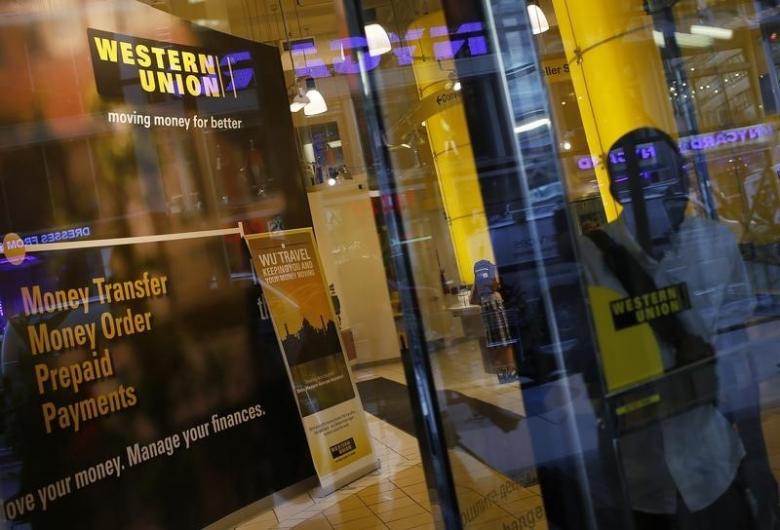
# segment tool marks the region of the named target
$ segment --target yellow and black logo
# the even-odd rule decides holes
[[[610,307],[613,319],[615,330],[621,330],[680,313],[691,308],[690,298],[686,284],[683,283],[666,287],[647,293],[610,302]]]
[[[252,54],[247,50],[216,53],[202,48],[149,40],[121,34],[106,32],[89,28],[88,33],[91,54],[98,92],[105,97],[113,99],[123,99],[134,92],[192,98],[237,98],[240,91],[254,86],[255,78]]]

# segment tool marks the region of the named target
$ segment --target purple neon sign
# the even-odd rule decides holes
[[[240,66],[242,62],[251,64],[252,57],[249,51],[240,51],[227,54],[223,56],[220,62],[221,69],[229,71],[230,80],[225,87],[225,92],[239,91],[249,87],[255,77],[255,73],[253,68],[245,66]]]
[[[236,93],[250,87],[255,77],[255,70],[250,66],[241,66],[241,63],[252,65],[252,57],[250,51],[240,51],[224,54],[219,60],[219,73],[204,76],[204,78],[213,79],[221,79],[224,84],[224,89],[225,93]],[[180,97],[186,96],[184,92],[179,86],[173,86],[173,95]],[[200,85],[205,86],[205,81],[202,81]]]
[[[704,152],[727,146],[735,146],[770,139],[774,136],[775,131],[770,124],[761,124],[754,126],[720,131],[682,138],[678,143],[682,154],[688,155],[698,152]],[[576,158],[576,163],[579,170],[585,171],[594,169],[598,162],[598,158],[589,156],[580,156]],[[651,145],[637,147],[637,154],[641,161],[656,158],[655,148]],[[625,164],[625,157],[622,150],[616,150],[610,153],[610,159],[613,164]]]
[[[641,145],[636,148],[636,155],[642,161],[655,159],[656,155],[656,151],[654,146],[650,144],[645,145]],[[594,168],[598,160],[596,157],[586,156],[577,157],[577,165],[580,170],[589,170]],[[625,154],[622,149],[617,149],[610,152],[609,156],[611,164],[626,164]]]
[[[681,152],[688,153],[712,150],[724,146],[743,144],[764,139],[771,138],[774,134],[774,130],[772,126],[768,124],[760,124],[755,126],[733,129],[698,135],[681,139],[679,144]]]
[[[434,58],[438,61],[454,59],[466,49],[471,57],[488,54],[488,47],[483,24],[479,22],[464,23],[452,31],[445,25],[426,28],[411,28],[401,37],[393,32],[388,34],[393,47],[392,52],[399,66],[409,66],[418,54],[419,42],[427,33],[434,40],[433,47]],[[321,78],[330,77],[334,74],[357,74],[363,69],[369,72],[379,66],[382,56],[372,57],[364,52],[361,65],[353,51],[368,50],[367,40],[360,35],[330,41],[330,49],[340,53],[330,66],[319,57],[316,43],[309,41],[291,45],[291,51],[294,59],[299,59],[306,65],[294,68],[296,77],[306,77]]]

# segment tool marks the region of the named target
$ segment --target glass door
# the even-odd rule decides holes
[[[557,153],[573,149],[574,135],[558,138],[545,71],[565,72],[566,60],[542,66],[534,33],[551,22],[532,17],[544,12],[553,17],[552,5],[531,7],[519,2],[428,2],[381,11],[386,17],[377,21],[391,33],[392,56],[373,55],[369,49],[354,49],[351,59],[362,68],[367,117],[390,248],[402,303],[409,343],[404,362],[429,484],[436,485],[432,501],[440,507],[441,524],[449,528],[623,528],[628,516],[615,449],[609,442],[611,425],[602,402],[602,384],[586,295],[576,256],[572,215],[604,219],[603,207],[597,197],[573,200]],[[355,28],[369,28],[378,12],[356,2],[348,5]]]
[[[404,364],[429,485],[434,486],[441,524],[451,528],[716,528],[774,528],[778,519],[774,381],[777,376],[777,235],[778,211],[776,9],[765,2],[623,1],[446,1],[392,2],[389,9],[345,2],[350,28],[366,36],[349,42],[343,60],[360,70],[369,140],[408,341]],[[371,26],[389,27],[386,54],[372,42]]]

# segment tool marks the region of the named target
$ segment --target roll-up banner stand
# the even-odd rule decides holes
[[[325,495],[376,469],[379,464],[372,447],[363,407],[352,377],[319,257],[313,231],[309,228],[251,235],[245,237],[264,296],[283,354],[314,464],[321,486],[320,494]]]

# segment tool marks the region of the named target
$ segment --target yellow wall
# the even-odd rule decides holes
[[[659,51],[652,34],[652,19],[644,12],[642,0],[553,0],[554,6],[589,147],[592,155],[598,159],[596,173],[607,216],[610,221],[619,214],[619,206],[613,202],[608,190],[608,178],[604,162],[609,148],[624,134],[636,128],[655,127],[675,136],[676,128]]]
[[[440,190],[456,257],[460,279],[463,283],[472,284],[474,279],[473,266],[475,262],[485,259],[495,262],[491,241],[469,135],[466,118],[462,103],[458,102],[429,117],[426,122],[429,139],[434,158]],[[434,41],[427,32],[419,41],[413,70],[421,99],[436,93],[447,90],[451,83],[450,73],[455,70],[454,61],[435,61],[434,56]],[[446,24],[443,13],[438,10],[415,21],[412,27],[434,27]],[[442,42],[443,38],[439,37],[435,42]]]

